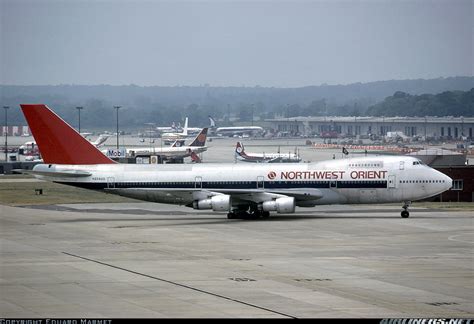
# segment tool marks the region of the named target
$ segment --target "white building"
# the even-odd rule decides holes
[[[323,116],[319,117],[299,117],[266,119],[267,126],[279,132],[287,132],[292,134],[315,135],[330,131],[342,135],[376,135],[385,136],[389,132],[401,132],[407,136],[417,136],[449,139],[474,138],[474,117],[433,117],[429,116],[425,117],[351,117],[329,116]]]

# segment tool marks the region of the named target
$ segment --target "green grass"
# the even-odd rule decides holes
[[[413,202],[412,205],[414,207],[421,207],[435,209],[439,209],[460,210],[473,210],[474,212],[474,202],[428,202],[425,201],[421,202]]]
[[[107,203],[128,202],[138,202],[135,200],[119,196],[96,191],[83,189],[49,182],[1,182],[0,178],[0,204],[13,206],[30,205],[47,205],[54,204],[77,203],[96,203],[103,202]],[[35,193],[35,189],[43,189],[43,194],[41,195]]]
[[[26,174],[8,174],[4,175],[1,175],[0,178],[0,183],[2,179],[26,179],[31,178],[29,179],[34,179],[34,176]]]

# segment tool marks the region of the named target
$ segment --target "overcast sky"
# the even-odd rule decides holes
[[[0,42],[0,82],[4,84],[27,85],[53,85],[60,84],[167,85],[256,86],[295,87],[324,84],[343,84],[395,79],[410,79],[473,75],[473,14],[474,0],[418,1],[246,1],[164,1],[12,0],[0,0],[1,37]]]

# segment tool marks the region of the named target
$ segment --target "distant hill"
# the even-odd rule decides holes
[[[183,120],[184,116],[189,116],[191,125],[200,126],[207,124],[207,115],[211,114],[216,117],[223,119],[230,114],[236,116],[248,115],[251,104],[254,116],[268,117],[276,113],[280,114],[290,107],[301,107],[323,102],[329,113],[338,111],[338,107],[349,107],[356,106],[358,111],[362,112],[397,92],[401,92],[412,95],[435,94],[447,91],[467,91],[474,88],[474,77],[448,77],[448,78],[405,80],[394,80],[342,85],[325,85],[296,88],[252,87],[223,87],[201,86],[197,87],[183,86],[167,87],[155,86],[145,87],[133,85],[121,86],[99,85],[87,86],[81,85],[33,86],[0,85],[0,95],[3,106],[18,107],[20,103],[46,103],[67,121],[72,124],[76,123],[77,115],[76,106],[84,106],[85,108],[81,115],[81,123],[85,127],[110,126],[114,125],[113,106],[118,105],[124,107],[120,113],[122,125],[135,126],[150,122],[166,125],[173,121]],[[23,117],[19,109],[9,109],[9,123],[24,124]]]

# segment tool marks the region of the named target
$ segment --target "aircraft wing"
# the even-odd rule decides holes
[[[218,195],[230,195],[232,199],[233,203],[246,202],[260,203],[284,197],[294,197],[297,204],[302,206],[307,204],[311,205],[310,201],[314,201],[323,197],[322,193],[319,189],[311,188],[285,189],[216,189],[218,190],[195,188],[175,188],[171,189],[163,188],[107,188],[106,191],[112,191],[116,194],[121,194],[125,196],[140,199],[146,197],[149,199],[153,197],[158,201],[168,201],[171,203],[179,203],[186,205],[198,200],[205,199]]]
[[[282,158],[280,157],[275,157],[275,158],[264,161],[267,163],[280,163],[282,162]]]
[[[283,197],[294,197],[296,201],[301,201],[316,200],[322,198],[323,196],[321,191],[317,189],[313,188],[300,188],[296,189],[219,189],[217,194],[227,194],[232,196],[232,198],[237,198],[241,200],[250,201],[257,203]]]

